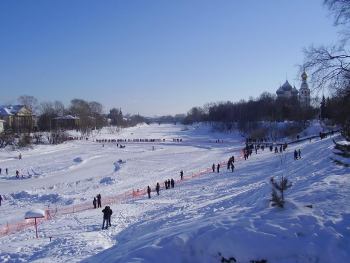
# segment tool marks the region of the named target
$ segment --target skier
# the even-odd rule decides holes
[[[19,155],[19,160],[23,159],[22,158],[21,152]]]
[[[298,153],[298,158],[301,159],[301,150],[299,148]]]
[[[147,188],[148,197],[150,200],[151,196],[151,189],[149,185]]]
[[[217,167],[217,173],[219,173],[220,168],[220,164],[218,162]]]
[[[182,169],[180,172],[180,177],[182,181],[183,179],[183,175],[184,173]]]
[[[101,196],[99,193],[97,196],[97,206],[98,208],[102,207],[101,204]]]
[[[175,182],[172,177],[171,182],[171,188],[174,188]]]
[[[160,187],[159,183],[157,181],[156,188],[157,195],[159,195]]]
[[[97,202],[96,197],[94,197],[93,202],[94,209],[98,208],[97,207]]]
[[[0,196],[0,207],[2,202],[3,199],[1,195]]]
[[[215,164],[213,163],[212,168],[213,174],[215,171]]]
[[[8,175],[8,168],[5,169],[6,175]]]
[[[19,178],[19,172],[20,171],[16,170],[16,178]]]

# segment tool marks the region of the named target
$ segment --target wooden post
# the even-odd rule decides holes
[[[38,238],[37,224],[36,217],[34,218],[35,222],[35,226],[36,234],[36,238]]]

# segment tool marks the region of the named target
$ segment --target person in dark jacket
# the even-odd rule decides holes
[[[151,196],[151,189],[149,185],[147,188],[148,197],[150,200]]]
[[[20,171],[16,170],[16,178],[19,178],[19,172]]]
[[[217,167],[217,173],[219,173],[220,168],[220,164],[218,162]]]
[[[101,196],[99,193],[97,196],[97,207],[99,208],[103,207],[101,205]]]
[[[103,222],[102,229],[108,229],[108,226],[111,226],[111,219],[112,211],[109,206],[107,206],[102,210],[103,216]],[[106,222],[106,226],[105,228],[105,224]]]
[[[299,148],[298,153],[298,159],[301,159],[301,150]]]
[[[157,195],[159,195],[160,190],[160,186],[158,182],[157,181],[156,188]]]
[[[171,179],[171,183],[170,181],[171,185],[171,188],[174,188],[175,182],[172,177]]]
[[[94,209],[98,208],[97,207],[97,202],[96,197],[94,197],[93,202]]]
[[[294,152],[294,160],[297,160],[298,158],[298,153],[296,149]]]
[[[213,164],[212,167],[213,172],[215,172],[215,164]]]
[[[0,207],[2,202],[3,199],[1,195],[0,196]]]
[[[183,179],[183,177],[184,173],[182,169],[180,172],[180,177],[182,181]]]
[[[167,180],[165,180],[164,183],[165,189],[168,189]]]

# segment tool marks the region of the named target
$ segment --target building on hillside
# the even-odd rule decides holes
[[[299,92],[294,85],[294,88],[288,81],[288,80],[281,86],[277,89],[276,93],[278,97],[278,98],[282,98],[287,99],[294,97],[298,99],[301,105],[304,107],[310,106],[310,90],[308,86],[307,79],[307,75],[305,71],[304,71],[301,76],[302,82]]]
[[[5,121],[4,120],[0,120],[0,132],[1,134],[4,130],[4,123]]]
[[[23,105],[9,105],[7,106],[0,106],[0,119],[4,121],[5,121],[4,129],[10,129],[14,132],[18,133],[25,132],[29,132],[33,131],[35,124],[34,117],[35,117],[30,109]]]
[[[80,125],[80,118],[75,116],[69,115],[64,115],[66,116],[57,117],[53,119],[52,128],[56,129],[71,130],[75,129],[79,129]]]

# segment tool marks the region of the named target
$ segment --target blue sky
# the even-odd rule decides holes
[[[208,102],[246,99],[257,96],[264,91],[274,92],[288,78],[291,84],[300,85],[297,66],[303,62],[303,48],[311,45],[330,44],[337,40],[337,30],[332,24],[332,18],[320,0],[219,0],[115,0],[111,1],[69,0],[51,1],[41,0],[31,1],[1,0],[0,5],[0,103],[14,103],[17,97],[24,94],[33,95],[41,101],[59,100],[67,104],[74,98],[99,101],[108,110],[112,107],[120,107],[126,112],[150,115],[185,113],[193,106],[201,106]]]

